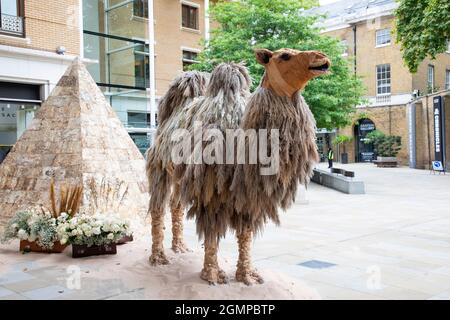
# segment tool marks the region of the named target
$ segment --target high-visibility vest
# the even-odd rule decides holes
[[[334,154],[332,150],[329,150],[328,154],[328,158],[329,160],[333,160],[334,156]]]

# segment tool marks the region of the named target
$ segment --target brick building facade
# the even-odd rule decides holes
[[[0,148],[7,150],[13,145],[34,116],[34,112],[47,97],[71,61],[77,56],[82,57],[93,77],[126,127],[130,135],[143,152],[148,146],[150,137],[156,124],[157,101],[164,94],[172,80],[188,65],[195,62],[196,56],[202,49],[202,40],[208,38],[210,26],[207,10],[210,0],[50,0],[46,1],[28,0],[2,0],[0,8],[1,19],[0,30]]]
[[[360,129],[363,122],[368,131],[377,129],[387,134],[400,136],[402,140],[402,147],[397,157],[402,165],[407,165],[410,161],[410,138],[409,107],[412,101],[419,97],[416,110],[417,132],[415,143],[418,150],[416,168],[429,168],[432,159],[431,152],[433,140],[424,139],[422,128],[427,128],[427,134],[432,134],[434,125],[430,116],[421,116],[420,111],[425,115],[433,109],[430,105],[426,106],[426,102],[436,95],[448,96],[450,73],[450,46],[447,53],[439,54],[435,60],[427,59],[420,64],[417,73],[411,74],[403,62],[400,46],[396,41],[393,33],[395,21],[394,11],[398,4],[394,1],[385,0],[365,1],[345,0],[310,10],[315,13],[327,14],[326,18],[320,22],[325,34],[339,39],[346,50],[343,55],[347,56],[356,75],[360,76],[366,89],[365,103],[357,107],[357,112],[350,126],[337,130],[336,134],[345,135],[353,137],[353,141],[346,144],[345,148],[350,162],[369,161],[376,156],[373,152],[373,146],[367,145],[363,142],[365,131]],[[335,151],[337,155],[343,149]],[[331,145],[332,138],[327,139]]]

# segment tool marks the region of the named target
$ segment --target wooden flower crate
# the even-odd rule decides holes
[[[126,243],[131,242],[134,240],[133,235],[129,235],[131,236],[125,236],[120,239],[117,243],[117,245],[121,245]]]
[[[30,242],[26,240],[21,240],[20,243],[20,251],[23,252],[27,252],[48,253],[62,253],[68,245],[62,245],[59,241],[54,243],[54,245],[52,249],[47,249],[40,246],[35,242]]]
[[[72,257],[75,258],[87,257],[91,256],[116,254],[117,252],[117,248],[115,243],[105,245],[97,246],[92,246],[88,247],[87,245],[77,245],[73,244],[72,247]]]

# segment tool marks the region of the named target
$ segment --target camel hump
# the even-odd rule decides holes
[[[175,113],[181,110],[186,105],[195,98],[205,95],[206,88],[209,81],[209,74],[204,72],[194,71],[188,71],[181,74],[173,80],[169,87],[169,88],[159,104],[158,117],[159,126],[161,125],[171,117]]]

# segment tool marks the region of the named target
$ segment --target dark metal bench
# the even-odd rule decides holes
[[[346,177],[354,178],[355,177],[355,173],[352,171],[347,171],[343,169],[337,168],[331,168],[331,173],[338,174],[340,174]]]

